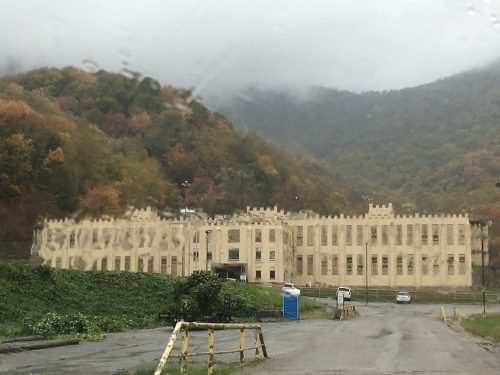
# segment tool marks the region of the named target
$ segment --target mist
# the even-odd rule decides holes
[[[55,1],[45,2],[22,0],[14,2],[3,2],[0,6],[0,22],[2,29],[0,36],[0,74],[10,74],[44,66],[61,67],[71,65],[93,72],[102,69],[117,72],[133,71],[155,78],[162,83],[192,89],[195,95],[218,97],[233,94],[248,86],[263,88],[284,87],[295,89],[321,86],[353,91],[385,90],[416,86],[488,63],[500,57],[499,2],[489,1],[323,1],[255,0],[236,1],[224,0],[209,2],[197,0],[165,1]]]

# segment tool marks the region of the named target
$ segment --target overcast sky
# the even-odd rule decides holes
[[[156,78],[162,83],[193,89],[201,95],[221,94],[250,85],[265,87],[283,86],[304,87],[315,85],[358,91],[391,89],[414,86],[485,64],[500,57],[500,0],[418,0],[374,0],[370,1],[340,0],[134,0],[109,1],[101,0],[39,0],[0,0],[0,65],[0,71],[6,71],[5,64],[12,63],[24,70],[37,66],[79,66],[91,71],[102,68],[117,72],[126,67]]]

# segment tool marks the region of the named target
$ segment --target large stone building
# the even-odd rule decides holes
[[[368,212],[362,216],[320,216],[310,212],[289,213],[276,209],[248,209],[243,213],[206,219],[196,215],[181,219],[163,219],[152,209],[137,210],[125,218],[104,220],[46,220],[43,228],[35,233],[32,254],[41,257],[46,265],[61,268],[72,268],[84,270],[107,270],[143,272],[156,272],[186,276],[197,270],[209,270],[229,278],[235,278],[252,282],[269,282],[274,283],[293,282],[299,285],[335,286],[339,285],[364,286],[366,282],[372,287],[434,287],[467,288],[472,285],[471,269],[474,264],[481,264],[481,230],[483,234],[483,247],[487,255],[487,229],[469,221],[468,215],[395,215],[391,204],[379,206],[370,204]]]

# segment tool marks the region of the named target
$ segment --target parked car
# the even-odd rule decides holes
[[[410,292],[402,291],[397,292],[396,301],[397,304],[402,303],[411,303],[411,297],[409,293]]]
[[[338,298],[339,295],[343,295],[343,299],[347,301],[350,301],[351,299],[351,288],[349,287],[338,287],[338,288],[336,292],[336,297]]]
[[[282,288],[282,293],[290,295],[300,295],[300,289],[296,288],[294,284],[289,283],[285,283]]]

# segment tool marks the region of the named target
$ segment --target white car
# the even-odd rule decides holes
[[[282,288],[282,293],[286,295],[300,295],[300,289],[296,288],[294,284],[289,283],[285,283]]]
[[[397,292],[396,301],[397,304],[402,303],[411,303],[411,297],[409,293],[410,292],[402,291]]]
[[[336,292],[336,297],[338,298],[339,295],[342,295],[344,300],[346,301],[350,301],[351,299],[351,288],[349,287],[338,287],[337,291]]]

